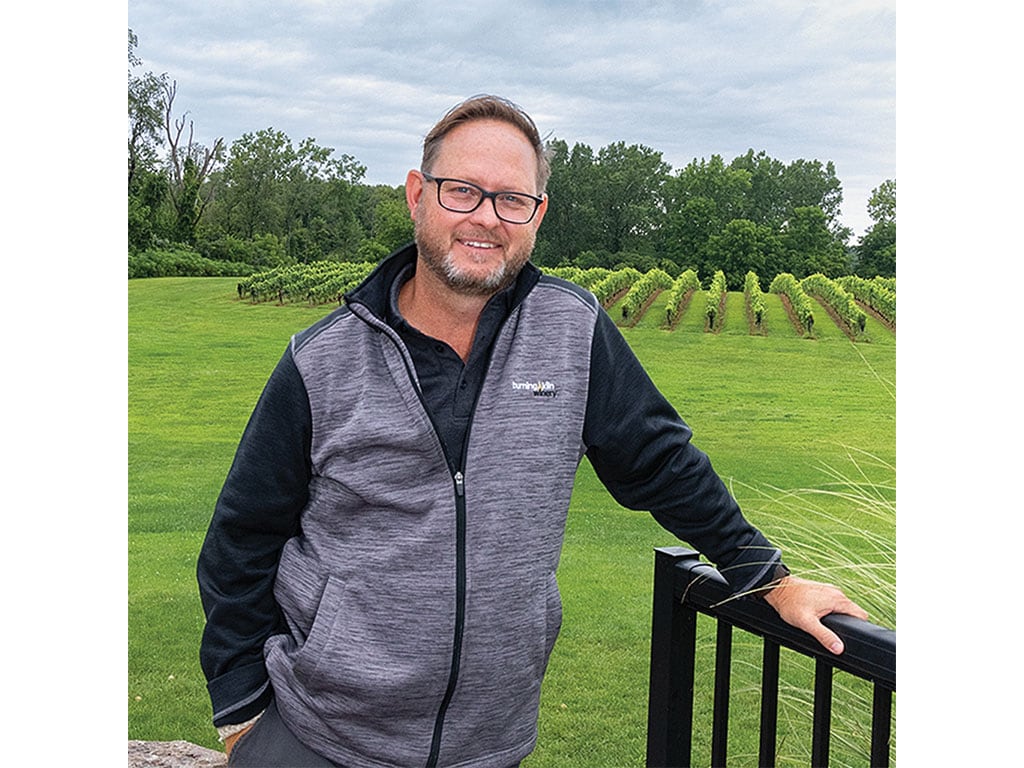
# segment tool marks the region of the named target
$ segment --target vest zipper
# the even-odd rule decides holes
[[[464,475],[460,469],[453,474],[456,503],[456,611],[451,665],[446,689],[436,717],[429,756],[426,764],[427,768],[435,768],[438,760],[445,717],[458,681],[465,618],[466,560],[465,544],[466,538],[466,515]]]

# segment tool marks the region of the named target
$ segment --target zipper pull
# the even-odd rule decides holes
[[[460,497],[464,496],[464,477],[462,471],[457,471],[454,476],[454,480],[457,494]]]

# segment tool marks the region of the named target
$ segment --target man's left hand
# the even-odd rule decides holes
[[[821,622],[821,618],[832,613],[846,614],[865,620],[869,619],[867,612],[852,601],[837,587],[792,576],[786,576],[765,595],[765,599],[787,623],[812,635],[827,649],[834,654],[842,654],[844,647],[841,639]]]

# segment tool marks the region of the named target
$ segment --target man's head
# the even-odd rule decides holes
[[[537,180],[535,194],[541,195],[545,194],[547,181],[550,175],[548,156],[537,128],[533,120],[521,107],[502,97],[490,95],[473,96],[452,108],[431,130],[424,139],[421,170],[431,173],[444,139],[450,131],[460,125],[478,120],[492,120],[506,123],[521,132],[533,148],[537,159]]]
[[[518,107],[504,99],[488,96],[473,98],[455,107],[426,135],[421,170],[409,172],[406,182],[407,201],[415,224],[415,237],[421,263],[449,289],[465,295],[488,296],[512,282],[532,254],[536,232],[546,211],[547,199],[543,192],[549,171],[543,145],[533,120]],[[526,213],[520,216],[512,205],[517,201],[524,204]]]

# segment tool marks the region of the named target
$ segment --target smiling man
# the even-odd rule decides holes
[[[541,682],[562,621],[556,573],[575,472],[584,455],[617,502],[648,511],[668,530],[715,561],[736,592],[765,596],[785,620],[811,633],[836,654],[843,646],[819,619],[832,611],[867,617],[836,588],[789,576],[778,549],[749,524],[674,409],[660,394],[592,293],[541,273],[528,262],[546,208],[547,159],[533,119],[505,99],[483,95],[456,106],[426,135],[421,169],[409,171],[405,185],[416,241],[385,259],[338,310],[292,339],[256,405],[215,508],[197,570],[207,622],[200,651],[217,726],[234,766],[447,766],[501,768],[517,765],[535,747]]]

